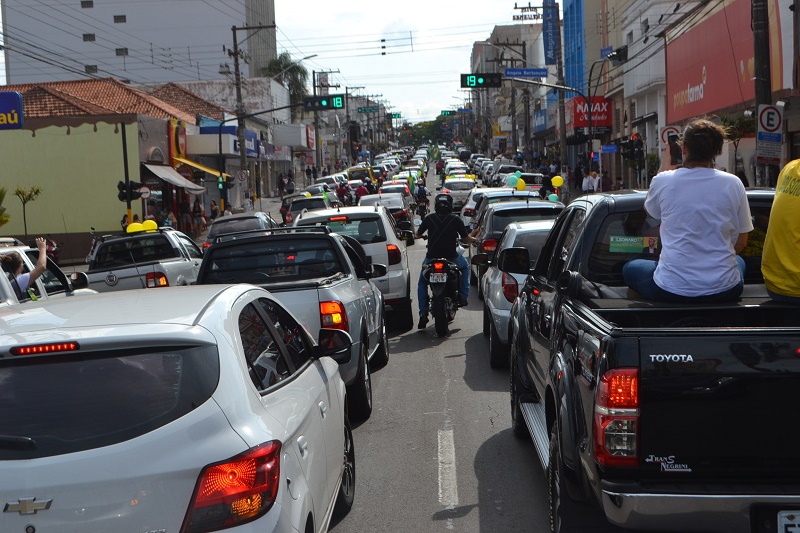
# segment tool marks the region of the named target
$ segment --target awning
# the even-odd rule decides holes
[[[176,170],[169,166],[145,164],[143,165],[154,174],[165,181],[179,187],[183,188],[188,192],[194,194],[201,194],[206,192],[206,188],[195,184],[181,176]]]
[[[220,171],[206,166],[196,162],[192,160],[175,157],[173,159],[187,165],[197,169],[205,172],[216,177],[220,177]],[[229,175],[223,172],[222,176],[227,178]]]
[[[651,112],[634,119],[631,124],[632,126],[636,126],[643,123],[656,120],[658,119],[658,112]]]

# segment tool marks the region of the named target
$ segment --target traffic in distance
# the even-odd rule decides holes
[[[20,253],[25,264],[4,277],[12,285],[0,311],[0,362],[7,429],[0,438],[4,532],[49,527],[59,531],[157,530],[169,531],[264,530],[271,531],[458,530],[569,531],[792,531],[796,518],[791,492],[797,455],[774,402],[790,403],[796,383],[797,307],[772,301],[762,278],[758,234],[739,253],[746,272],[738,297],[660,302],[643,296],[628,285],[626,265],[666,252],[659,221],[649,215],[644,191],[602,191],[572,199],[565,178],[548,170],[531,173],[498,156],[490,167],[463,146],[425,145],[376,156],[376,161],[347,169],[366,177],[353,189],[345,172],[287,197],[311,201],[279,223],[270,213],[221,216],[212,222],[207,240],[147,221],[120,234],[95,237],[85,270],[64,275],[51,258],[30,292],[19,286],[22,270],[36,274],[37,250],[15,240],[2,241],[4,259]],[[775,190],[747,190],[746,205],[752,219],[768,226]],[[85,465],[114,462],[114,484]],[[759,432],[741,435],[741,416],[760,419]],[[174,263],[196,263],[186,274]]]

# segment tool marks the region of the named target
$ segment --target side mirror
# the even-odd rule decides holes
[[[496,261],[498,269],[504,272],[516,274],[522,274],[527,275],[531,272],[529,253],[527,249],[522,247],[514,247],[501,250]]]
[[[471,261],[470,261],[472,265],[480,266],[484,266],[489,264],[492,262],[488,258],[488,254],[484,253],[480,253],[472,256]]]
[[[327,356],[330,357],[340,365],[348,363],[351,359],[351,355],[352,339],[348,333],[344,331],[336,329],[323,328],[319,330],[318,340],[318,344],[316,348],[316,354],[318,358]]]
[[[579,272],[566,270],[558,276],[556,287],[557,293],[571,297],[576,297],[580,292],[583,285],[583,277]]]
[[[411,230],[412,226],[411,222],[407,220],[402,220],[404,221],[399,221],[397,225],[402,230]]]
[[[386,265],[380,264],[372,264],[367,267],[367,273],[369,278],[382,277],[386,275],[388,271]]]
[[[89,288],[89,283],[88,276],[83,272],[74,272],[69,276],[73,290],[84,289]]]
[[[410,230],[412,229],[401,229],[400,232],[400,238],[408,243],[413,243],[414,241],[414,235],[413,231]]]

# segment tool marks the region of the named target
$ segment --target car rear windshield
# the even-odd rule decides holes
[[[241,218],[228,220],[222,219],[213,223],[210,227],[208,233],[208,239],[210,240],[219,235],[258,229],[263,228],[263,222],[259,219],[255,217],[250,217],[248,218]]]
[[[209,399],[216,388],[219,377],[219,362],[217,348],[209,346],[151,348],[80,353],[74,352],[56,355],[7,358],[0,359],[0,419],[2,423],[0,434],[0,460],[37,458],[77,452],[111,445],[134,438],[157,429],[187,414]]]
[[[500,233],[512,222],[518,222],[556,219],[562,208],[520,208],[518,209],[505,209],[496,211],[492,213],[489,231],[493,233]]]
[[[295,200],[291,203],[290,210],[291,212],[295,212],[300,211],[304,209],[312,210],[321,209],[326,209],[328,206],[323,198],[304,198],[302,199]]]
[[[333,242],[329,238],[297,239],[269,239],[247,239],[236,241],[235,245],[225,246],[205,255],[203,261],[203,283],[248,283],[263,285],[331,276],[339,272],[347,273],[333,247]]]
[[[535,231],[537,232],[518,233],[514,240],[513,247],[523,247],[527,249],[529,253],[530,265],[533,268],[541,250],[548,236],[548,231]]]
[[[472,190],[475,186],[475,182],[456,182],[454,183],[445,183],[447,189],[458,191]]]
[[[107,241],[100,246],[96,255],[90,266],[90,270],[116,268],[137,263],[153,262],[172,258],[177,255],[167,237],[162,234],[149,234],[135,237],[120,237],[119,239]]]
[[[372,179],[369,171],[365,169],[361,170],[353,170],[349,171],[349,176],[350,180],[359,180],[363,181],[365,179]]]
[[[330,218],[322,220],[310,221],[301,221],[299,225],[309,226],[324,225],[330,228],[334,232],[343,235],[347,235],[356,238],[362,244],[369,244],[373,243],[386,242],[387,238],[384,227],[379,217],[375,216],[357,217],[331,216]]]

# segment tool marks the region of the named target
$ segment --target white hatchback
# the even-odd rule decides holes
[[[102,293],[89,298],[71,298],[0,308],[0,413],[3,429],[0,439],[0,501],[6,503],[0,519],[2,532],[49,531],[63,533],[158,532],[269,532],[326,531],[332,515],[347,513],[354,502],[355,460],[351,428],[346,413],[346,390],[336,363],[349,360],[351,339],[344,331],[323,329],[319,333],[319,344],[269,292],[248,284],[179,287]]]
[[[412,308],[412,291],[407,247],[407,243],[413,243],[413,233],[410,227],[400,227],[385,205],[360,205],[356,206],[306,212],[294,222],[296,226],[326,225],[337,233],[354,237],[361,243],[365,251],[375,264],[383,264],[387,266],[387,275],[370,279],[380,290],[384,299],[384,303],[390,305],[394,313],[393,322],[404,331],[413,327],[414,315]]]

